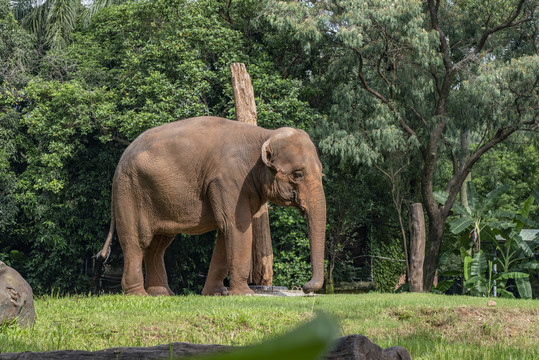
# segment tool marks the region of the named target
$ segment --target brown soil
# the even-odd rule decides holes
[[[526,310],[506,308],[458,306],[450,308],[433,308],[427,307],[419,309],[401,310],[389,310],[389,316],[402,322],[402,326],[395,330],[400,336],[404,336],[422,333],[434,333],[438,335],[457,342],[465,341],[471,344],[483,345],[504,344],[510,345],[525,338],[530,340],[530,344],[539,343],[539,308]]]

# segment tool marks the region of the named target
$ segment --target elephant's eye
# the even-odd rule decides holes
[[[303,179],[304,175],[303,171],[299,170],[295,170],[297,171],[294,171],[292,175],[293,175],[294,180],[298,181],[299,180]]]

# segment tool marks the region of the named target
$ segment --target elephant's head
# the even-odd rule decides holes
[[[312,292],[320,289],[323,285],[324,248],[326,221],[326,207],[325,196],[322,184],[322,166],[320,162],[314,145],[306,132],[291,128],[280,128],[262,145],[261,156],[267,168],[266,172],[265,193],[268,200],[279,205],[294,206],[307,217],[310,244],[311,248],[312,274],[312,279],[303,286],[304,293]]]

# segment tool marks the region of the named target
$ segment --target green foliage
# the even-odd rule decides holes
[[[307,227],[305,221],[296,209],[277,206],[273,206],[269,212],[270,220],[271,235],[273,243],[274,258],[273,275],[273,285],[280,286],[285,286],[290,289],[303,286],[311,277],[310,247],[307,232]]]
[[[322,151],[350,162],[355,168],[361,164],[374,165],[389,174],[394,154],[402,155],[401,165],[410,164],[408,181],[404,181],[404,193],[416,198],[406,200],[417,201],[420,193],[431,229],[442,229],[460,187],[455,185],[461,183],[477,160],[489,149],[518,129],[534,129],[537,124],[537,66],[536,35],[529,35],[535,26],[530,24],[537,14],[537,3],[490,2],[486,5],[473,1],[409,1],[392,1],[335,2],[269,1],[266,7],[267,18],[274,27],[302,43],[304,53],[315,52],[318,57],[310,81],[326,92],[325,100],[317,103],[327,116],[321,126],[319,147]],[[427,279],[433,279],[442,242],[442,231],[430,232],[430,244],[425,265]],[[466,132],[472,133],[473,156],[461,156],[460,168],[457,159],[461,153],[459,137]],[[445,208],[436,206],[432,191],[437,188],[446,189],[451,203]],[[446,176],[447,163],[452,164],[453,172]],[[526,37],[516,34],[526,27]],[[520,45],[512,46],[517,37]]]
[[[245,44],[258,40],[249,38],[247,29],[229,22],[221,16],[222,2],[215,0],[192,2],[181,0],[148,2],[127,2],[120,5],[102,6],[85,26],[67,29],[63,40],[70,43],[68,52],[56,39],[45,34],[51,24],[41,22],[38,40],[46,44],[29,83],[21,66],[29,62],[33,38],[17,26],[8,2],[1,2],[0,26],[4,30],[0,39],[0,55],[7,66],[1,69],[0,88],[0,211],[1,258],[11,261],[32,285],[36,293],[48,292],[52,287],[64,292],[79,292],[88,290],[87,268],[91,266],[91,257],[102,246],[110,219],[110,191],[113,171],[126,144],[148,128],[187,117],[201,115],[234,116],[229,64],[234,61],[245,61],[252,76],[259,106],[259,123],[266,127],[293,126],[309,128],[317,115],[301,97],[301,81],[283,78],[260,43],[248,54]],[[172,288],[177,292],[200,292],[214,245],[214,233],[197,237],[179,236],[166,254]],[[287,233],[282,248],[286,261],[297,265],[298,271],[282,270],[301,285],[310,272],[308,244],[302,223],[296,233]],[[39,11],[53,11],[54,1],[47,1],[40,7],[25,10],[22,3],[17,4],[17,14],[28,19]],[[111,261],[113,266],[122,265],[117,244]],[[282,223],[275,233],[283,232],[288,223]],[[68,18],[47,18],[59,24]],[[250,65],[250,57],[264,60]],[[238,7],[254,5],[241,2]]]
[[[19,28],[16,20],[11,10],[11,2],[7,0],[0,0],[0,7],[0,43],[0,59],[2,66],[0,69],[0,108],[6,105],[4,102],[6,98],[13,100],[14,92],[17,87],[24,85],[28,78],[28,73],[32,66],[32,63],[35,59],[34,42],[34,38],[24,30]]]
[[[533,189],[539,188],[539,168],[536,161],[539,156],[539,138],[523,133],[516,137],[505,142],[494,149],[486,153],[474,168],[473,176],[472,180],[479,196],[483,196],[501,183],[509,185],[508,190],[496,198],[495,208],[501,211],[512,212],[517,212],[521,204],[526,200]],[[529,218],[537,222],[539,221],[539,204],[532,204],[530,211]]]
[[[177,235],[165,254],[165,265],[167,270],[170,286],[173,292],[177,294],[200,294],[203,288],[208,270],[216,239],[216,232],[213,231],[202,235],[190,236],[181,234]]]
[[[522,239],[521,232],[525,226],[533,227],[538,224],[527,219],[535,197],[530,196],[518,212],[512,213],[497,211],[490,211],[500,196],[507,190],[508,186],[502,186],[490,192],[482,201],[478,200],[471,185],[468,194],[470,198],[470,212],[459,204],[455,204],[453,210],[463,216],[449,223],[452,234],[461,234],[460,240],[450,252],[461,255],[462,263],[462,273],[440,274],[444,276],[463,276],[463,285],[465,290],[473,296],[490,296],[495,285],[499,296],[514,297],[513,291],[523,298],[532,298],[532,292],[529,278],[534,269],[539,268],[536,253],[539,249],[539,235],[529,244]],[[452,278],[437,286],[437,291],[444,292],[456,280]],[[481,250],[481,242],[492,245],[490,251]],[[474,250],[470,254],[470,248],[475,244]]]
[[[260,125],[267,128],[294,126],[310,131],[323,153],[328,217],[328,269],[333,269],[335,281],[358,277],[358,258],[373,255],[402,259],[401,244],[388,183],[380,171],[389,172],[391,166],[406,166],[399,176],[404,201],[418,201],[425,154],[419,150],[442,120],[447,122],[441,134],[443,144],[431,150],[450,153],[462,131],[471,131],[474,150],[499,129],[512,129],[535,121],[537,58],[534,51],[535,21],[523,21],[488,38],[489,53],[472,54],[484,26],[496,26],[515,6],[498,0],[484,5],[473,1],[441,2],[439,17],[450,43],[452,65],[462,61],[447,85],[451,91],[443,117],[436,111],[446,73],[438,34],[431,28],[428,7],[421,1],[344,3],[326,2],[222,1],[218,0],[94,1],[87,12],[79,1],[50,1],[39,2],[0,0],[0,257],[16,266],[40,294],[54,287],[66,293],[87,290],[86,264],[102,244],[109,223],[111,178],[124,146],[149,127],[195,115],[235,116],[228,64],[237,60],[245,63],[253,81]],[[498,152],[488,151],[474,181],[480,195],[504,182],[512,186],[494,206],[513,213],[537,183],[537,144],[532,137],[530,142],[512,142]],[[276,281],[292,286],[300,285],[310,277],[309,249],[304,222],[294,210],[274,209],[272,214]],[[179,236],[166,255],[172,287],[178,292],[199,291],[213,247],[214,234],[197,237]],[[374,260],[374,277],[388,291],[401,273],[400,262]],[[432,188],[444,188],[451,177],[451,164],[439,155]],[[526,2],[522,14],[534,19],[535,1]],[[537,221],[537,205],[531,205],[529,218]],[[119,246],[115,249],[113,264],[121,264]],[[410,126],[415,136],[403,131],[402,122]],[[32,34],[19,25],[31,26]]]
[[[210,355],[200,358],[209,360],[228,359],[274,359],[278,358],[283,360],[290,359],[318,359],[329,350],[338,333],[338,328],[335,322],[331,318],[324,314],[319,314],[316,318],[296,329],[278,338],[250,347],[239,349],[222,354]]]
[[[375,244],[371,243],[371,254],[373,254],[372,264],[373,280],[377,285],[377,290],[384,292],[393,292],[400,276],[406,272],[406,265],[404,261],[404,254],[400,242],[392,239],[381,239],[377,237],[381,243]]]

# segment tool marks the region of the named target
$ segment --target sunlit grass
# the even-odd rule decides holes
[[[0,352],[44,351],[66,349],[93,350],[123,346],[150,346],[175,342],[235,345],[253,344],[287,332],[316,315],[319,310],[328,313],[339,323],[341,334],[363,334],[384,348],[398,345],[406,347],[415,359],[497,359],[501,358],[528,359],[539,358],[539,302],[535,300],[510,300],[496,299],[496,307],[487,307],[487,299],[457,296],[453,297],[428,294],[386,294],[373,293],[361,295],[324,295],[313,297],[219,297],[184,296],[166,297],[141,297],[110,295],[96,297],[80,296],[59,297],[53,296],[37,298],[35,302],[37,317],[33,328],[23,329],[16,326],[0,328]]]

